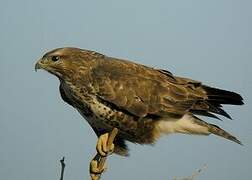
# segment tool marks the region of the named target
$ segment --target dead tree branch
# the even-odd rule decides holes
[[[61,171],[60,180],[63,180],[65,167],[65,162],[64,164],[65,157],[64,157],[60,160],[61,166]]]

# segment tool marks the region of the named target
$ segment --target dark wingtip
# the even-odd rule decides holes
[[[244,100],[240,101],[240,103],[236,105],[242,105],[246,104],[242,101]]]
[[[203,86],[203,87],[206,92],[208,97],[208,101],[220,104],[225,104],[238,105],[242,105],[244,104],[243,100],[244,100],[241,95],[235,92],[224,90],[207,86]]]
[[[209,112],[201,110],[193,110],[189,111],[196,115],[206,116],[209,117],[214,118],[218,120],[223,121],[222,119],[215,115]]]
[[[218,108],[219,114],[220,114],[227,118],[231,120],[234,120],[232,118],[227,112],[220,108]]]

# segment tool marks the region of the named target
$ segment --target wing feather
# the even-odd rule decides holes
[[[92,70],[92,77],[94,84],[95,90],[99,98],[111,103],[121,109],[124,109],[138,117],[143,117],[149,115],[163,116],[167,114],[177,114],[182,115],[189,111],[198,100],[203,100],[207,97],[205,92],[200,87],[199,82],[182,78],[175,77],[170,73],[166,73],[169,71],[161,71],[141,65],[126,61],[110,58],[105,59],[107,60],[100,61],[98,65]]]

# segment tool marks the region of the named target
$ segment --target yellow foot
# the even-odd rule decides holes
[[[112,143],[108,143],[109,137],[109,133],[104,133],[106,134],[101,135],[98,139],[96,147],[96,149],[99,155],[103,157],[108,156],[108,155],[113,153],[114,149],[114,144]]]
[[[113,143],[114,139],[118,132],[118,128],[114,128],[110,134],[108,133],[106,133],[100,136],[98,139],[96,147],[97,153],[90,163],[90,171],[91,179],[94,180],[99,180],[103,172],[107,169],[107,165],[105,163],[108,155],[112,154],[114,150],[114,145]]]
[[[107,165],[105,164],[101,166],[102,165],[98,165],[98,161],[94,159],[90,162],[90,173],[92,180],[98,180],[103,172],[105,172],[107,168]]]

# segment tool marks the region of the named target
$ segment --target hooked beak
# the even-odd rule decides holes
[[[37,70],[43,68],[43,64],[41,63],[42,59],[40,59],[40,61],[39,59],[35,65],[35,70],[37,73]]]

